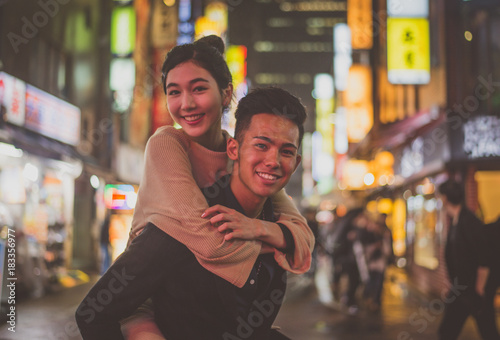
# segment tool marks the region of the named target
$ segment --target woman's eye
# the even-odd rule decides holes
[[[208,88],[201,86],[197,86],[199,87],[195,87],[194,90],[196,92],[201,92],[206,90]]]
[[[173,96],[171,95],[175,95],[181,93],[177,90],[170,90],[169,92],[168,90],[168,95]]]

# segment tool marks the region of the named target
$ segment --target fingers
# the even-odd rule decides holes
[[[210,216],[219,212],[222,213],[228,213],[233,210],[232,209],[225,207],[221,205],[217,204],[205,210],[201,216],[203,218],[209,216]]]

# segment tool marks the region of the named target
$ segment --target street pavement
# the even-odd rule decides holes
[[[403,270],[393,269],[388,273],[383,296],[383,306],[380,312],[368,312],[362,304],[357,315],[352,315],[332,302],[329,286],[327,269],[320,267],[315,277],[305,275],[299,276],[291,275],[284,303],[275,324],[281,327],[281,331],[293,340],[386,340],[390,339],[403,340],[437,339],[436,333],[441,317],[443,304],[437,299],[427,298],[413,289]],[[81,339],[73,316],[75,309],[97,278],[92,276],[89,282],[48,295],[38,299],[21,301],[17,303],[16,333],[9,331],[7,324],[0,326],[0,339],[45,340],[68,340]],[[459,340],[474,340],[479,338],[474,322],[469,318]]]

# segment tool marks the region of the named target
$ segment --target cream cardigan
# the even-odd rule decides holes
[[[145,152],[145,168],[138,193],[138,198],[134,213],[129,242],[139,234],[147,223],[150,222],[189,248],[203,267],[240,288],[245,284],[261,248],[260,241],[249,241],[235,240],[228,242],[224,241],[223,235],[212,226],[206,218],[201,218],[203,211],[209,207],[199,188],[208,186],[214,183],[216,179],[228,173],[228,158],[226,152],[214,152],[190,140],[182,131],[169,126],[158,129],[148,141]],[[312,250],[314,245],[314,237],[305,219],[299,212],[283,190],[272,197],[274,211],[280,215],[279,221],[291,231],[295,242],[295,251],[293,255],[287,255],[275,249],[274,256],[278,264],[287,271],[298,274],[306,272],[310,268]],[[226,138],[230,136],[224,131]]]

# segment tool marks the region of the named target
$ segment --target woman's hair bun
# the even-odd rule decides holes
[[[197,40],[195,43],[203,43],[213,47],[221,54],[223,55],[225,51],[225,45],[223,41],[219,36],[215,35],[208,35],[210,36],[205,36]]]

